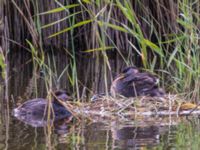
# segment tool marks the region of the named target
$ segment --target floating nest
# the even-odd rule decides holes
[[[63,104],[73,115],[73,116],[77,118],[84,117],[88,118],[92,120],[101,119],[118,119],[125,118],[129,120],[135,119],[137,118],[161,116],[179,116],[195,114],[200,114],[200,109],[199,105],[198,105],[188,102],[185,100],[176,95],[170,95],[170,94],[163,97],[148,97],[146,96],[130,98],[121,97],[115,98],[111,97],[103,96],[96,101],[94,102],[85,103],[71,102],[63,103]]]

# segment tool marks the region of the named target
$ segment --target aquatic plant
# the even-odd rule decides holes
[[[53,1],[41,1],[17,2],[13,0],[4,7],[10,8],[12,5],[18,13],[8,12],[8,16],[12,16],[19,19],[15,23],[17,27],[22,27],[17,30],[15,28],[10,31],[10,38],[18,42],[23,44],[25,37],[29,37],[28,39],[36,48],[39,54],[44,52],[40,49],[52,49],[55,53],[59,49],[66,52],[68,67],[67,71],[69,83],[68,84],[76,94],[78,98],[83,97],[87,91],[96,93],[103,92],[109,93],[109,88],[114,72],[119,72],[122,67],[129,65],[135,65],[149,71],[158,73],[162,79],[161,85],[174,93],[185,92],[186,95],[194,100],[200,95],[199,82],[199,76],[200,72],[199,63],[199,5],[198,1],[179,0],[177,1],[161,1],[127,0],[121,1],[117,0],[89,1],[69,1],[65,2]],[[10,28],[13,22],[9,19],[8,25]],[[15,32],[23,33],[17,36]],[[84,77],[81,75],[84,71]]]

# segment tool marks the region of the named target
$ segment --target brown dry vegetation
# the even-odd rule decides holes
[[[13,0],[9,1],[1,1],[0,5],[1,9],[0,14],[1,20],[0,24],[1,44],[3,56],[6,56],[9,49],[9,58],[25,65],[31,58],[31,54],[27,50],[30,46],[25,40],[29,40],[38,54],[33,56],[39,60],[44,59],[36,70],[41,70],[43,63],[48,66],[48,53],[53,51],[53,55],[60,52],[64,53],[65,57],[63,65],[68,66],[65,84],[59,87],[67,87],[71,91],[76,92],[77,97],[81,97],[87,91],[91,92],[91,88],[94,93],[109,91],[109,86],[115,73],[118,73],[125,65],[133,65],[157,72],[162,80],[161,86],[165,86],[166,89],[175,93],[184,92],[190,97],[198,99],[199,93],[199,75],[200,71],[199,64],[199,40],[198,36],[200,24],[199,16],[200,12],[200,3],[196,1],[191,2],[187,0],[166,1],[162,0],[143,0],[121,1],[117,0],[89,1],[82,1],[62,0],[58,2],[53,0],[45,1],[36,0],[34,1],[19,1]],[[74,4],[78,5],[68,8],[56,13],[54,8],[60,8]],[[70,17],[63,21],[44,27],[50,23],[60,20],[65,17]],[[48,38],[55,34],[59,35]],[[53,10],[52,13],[46,11]],[[61,64],[57,63],[57,68]],[[68,31],[62,33],[63,30]],[[46,14],[40,14],[46,12]]]

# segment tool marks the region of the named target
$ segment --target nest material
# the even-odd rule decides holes
[[[70,102],[63,104],[74,116],[78,118],[80,116],[89,118],[93,120],[95,118],[111,119],[115,118],[122,118],[135,119],[136,117],[153,116],[162,116],[177,115],[181,115],[200,114],[200,110],[198,105],[188,102],[187,102],[181,98],[175,95],[167,95],[164,97],[149,97],[145,96],[132,98],[118,97],[119,98],[107,97],[105,96],[94,102],[86,103],[70,103]]]

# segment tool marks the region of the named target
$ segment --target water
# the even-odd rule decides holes
[[[57,123],[54,127],[45,127],[35,128],[25,124],[15,119],[14,117],[10,116],[10,120],[7,122],[1,122],[0,130],[1,136],[0,145],[0,149],[16,149],[20,150],[33,149],[79,149],[83,150],[122,149],[165,149],[198,149],[200,145],[200,123],[198,117],[190,117],[188,121],[185,117],[180,119],[183,120],[176,125],[170,125],[170,123],[162,126],[156,125],[158,126],[152,125],[144,124],[140,126],[129,125],[125,125],[114,123],[104,123],[98,122],[94,123],[82,121],[74,121],[70,123],[66,124],[62,122]]]
[[[21,103],[28,98],[35,98],[37,94],[40,97],[45,97],[46,95],[45,83],[40,81],[37,87],[30,86],[33,79],[31,75],[34,72],[30,71],[33,68],[26,65],[22,67],[12,62],[10,63],[12,70],[9,74],[8,91],[1,86],[0,94],[2,98],[0,120],[0,150],[6,149],[11,150],[24,150],[31,149],[36,150],[45,149],[68,150],[72,149],[83,150],[113,150],[111,149],[120,150],[145,149],[192,149],[197,150],[200,146],[200,120],[197,116],[183,117],[179,117],[151,118],[142,118],[134,120],[130,122],[119,122],[115,120],[97,122],[87,121],[84,118],[80,120],[73,119],[70,123],[65,120],[58,121],[52,126],[48,126],[36,128],[26,124],[16,119],[12,114],[12,110],[16,107],[17,103]],[[60,86],[63,88],[67,81],[63,77]],[[33,94],[29,91],[34,91],[35,87],[39,93]],[[4,100],[6,95],[8,95],[9,103]],[[63,70],[63,67],[57,69]]]

